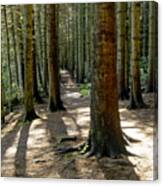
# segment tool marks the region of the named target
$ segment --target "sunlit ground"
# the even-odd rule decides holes
[[[98,160],[94,157],[90,158],[86,158],[82,155],[76,152],[61,155],[56,153],[56,149],[59,147],[73,146],[85,141],[87,139],[89,128],[90,119],[89,96],[85,97],[81,96],[78,89],[72,81],[68,73],[65,72],[61,74],[63,79],[62,90],[62,99],[67,110],[63,112],[51,113],[47,111],[47,104],[38,105],[36,108],[38,114],[40,118],[35,120],[31,123],[24,124],[18,121],[22,114],[22,111],[10,113],[5,119],[9,122],[2,130],[2,176],[15,176],[38,177],[68,178],[109,179],[130,179],[151,180],[153,177],[153,138],[154,118],[153,95],[149,94],[144,97],[146,103],[150,102],[150,107],[151,108],[131,111],[126,109],[128,102],[119,102],[119,109],[122,129],[124,133],[136,141],[129,141],[128,151],[135,155],[115,160],[106,157]],[[76,140],[61,142],[61,139],[70,136],[77,136]]]

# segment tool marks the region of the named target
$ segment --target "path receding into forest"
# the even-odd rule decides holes
[[[144,96],[146,103],[150,105],[150,108],[131,111],[126,109],[128,102],[120,102],[120,113],[123,132],[137,141],[130,141],[130,146],[127,147],[129,151],[138,155],[136,156],[124,157],[120,159],[112,159],[105,157],[101,159],[96,159],[95,157],[87,158],[78,152],[74,152],[65,154],[58,154],[56,149],[60,147],[65,147],[77,145],[87,139],[89,128],[90,117],[89,98],[88,96],[81,96],[78,89],[71,79],[69,74],[63,70],[62,75],[62,99],[67,110],[55,113],[51,113],[47,111],[47,103],[36,106],[36,110],[40,118],[35,120],[31,123],[24,124],[21,122],[22,114],[22,107],[15,109],[15,111],[7,115],[6,118],[7,123],[2,130],[1,149],[2,167],[1,172],[2,176],[37,177],[62,178],[68,178],[75,179],[79,178],[86,179],[104,179],[141,180],[152,179],[154,166],[153,163],[153,137],[154,113],[153,96],[151,93]]]

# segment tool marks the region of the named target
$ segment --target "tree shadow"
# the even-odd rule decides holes
[[[132,164],[132,163],[127,156],[123,157],[124,158],[114,159],[113,159],[105,157],[97,160],[98,164],[102,171],[104,175],[104,178],[108,180],[140,180],[139,176],[137,174],[134,169],[135,165]]]
[[[20,125],[18,121],[17,122],[12,130],[5,135],[1,140],[1,161],[3,161],[5,153],[9,147],[11,147],[15,139],[20,128]]]
[[[24,123],[24,124],[21,130],[18,144],[17,149],[17,151],[15,155],[15,176],[20,177],[25,177],[26,175],[26,158],[27,144],[31,123]]]

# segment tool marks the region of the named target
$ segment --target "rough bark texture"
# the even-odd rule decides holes
[[[37,117],[37,116],[34,109],[33,98],[33,82],[32,84],[33,78],[33,41],[32,35],[33,37],[33,6],[31,5],[25,5],[26,23],[26,35],[25,42],[26,40],[25,55],[25,88],[24,92],[25,114],[25,120],[29,120],[30,121]]]
[[[99,157],[103,156],[116,157],[123,153],[126,153],[124,142],[120,125],[120,121],[118,109],[118,94],[117,89],[116,66],[115,39],[115,14],[114,10],[115,4],[113,3],[101,3],[97,4],[97,8],[96,29],[97,27],[96,35],[96,39],[95,58],[94,62],[92,66],[92,78],[91,101],[91,114],[90,139],[90,146],[91,144],[90,154],[94,154]]]
[[[125,73],[125,70],[127,70],[127,64],[125,52],[126,52],[126,27],[125,23],[126,19],[126,11],[127,11],[126,7],[126,3],[122,2],[120,2],[116,4],[116,12],[117,18],[116,16],[117,26],[117,61],[117,65],[118,83],[118,93],[119,97],[121,100],[128,99],[129,97],[128,92],[128,88],[125,83],[127,73]]]
[[[62,110],[64,109],[60,96],[60,88],[59,83],[60,85],[59,76],[59,71],[58,56],[57,52],[56,29],[56,9],[56,5],[49,5],[47,6],[48,18],[48,23],[49,21],[48,30],[48,40],[49,44],[48,57],[48,61],[49,79],[49,101],[48,106],[49,110],[53,112],[53,111]]]
[[[141,92],[140,75],[140,69],[139,65],[140,57],[140,3],[138,2],[133,2],[131,6],[131,20],[132,18],[131,25],[131,88],[130,103],[128,108],[131,109],[141,108],[145,107],[145,104],[144,104]]]

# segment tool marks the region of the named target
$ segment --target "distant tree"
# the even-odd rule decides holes
[[[43,28],[44,32],[44,52],[45,56],[44,65],[43,71],[44,83],[44,90],[46,95],[48,95],[48,64],[47,49],[47,5],[44,5],[44,30]]]
[[[129,91],[127,86],[125,86],[126,81],[127,77],[128,79],[126,71],[128,67],[127,66],[126,53],[125,55],[126,49],[126,11],[127,11],[126,7],[126,3],[122,2],[117,2],[116,11],[117,30],[116,28],[117,34],[117,65],[118,83],[118,94],[120,99],[122,100],[127,99],[129,98],[128,91]]]
[[[59,72],[58,55],[57,50],[56,25],[56,5],[52,5],[52,4],[47,6],[48,20],[48,41],[49,45],[48,52],[48,61],[49,79],[49,100],[48,107],[50,111],[64,110],[63,104],[61,100],[60,93],[60,85]]]
[[[92,73],[91,104],[91,120],[89,140],[90,142],[90,155],[104,156],[115,157],[127,152],[124,145],[124,140],[122,135],[122,131],[120,125],[120,121],[118,109],[118,98],[117,85],[116,68],[115,33],[115,3],[101,3],[96,5],[97,7],[97,17],[95,17],[97,29],[96,34],[95,60],[92,65]]]
[[[145,107],[141,92],[140,75],[140,69],[139,65],[140,57],[140,2],[133,2],[131,6],[131,88],[130,99],[130,103],[128,107],[130,109],[142,108]]]
[[[7,5],[3,6],[4,18],[6,33],[6,41],[7,57],[8,72],[9,84],[9,103],[8,101],[9,105],[9,110],[12,111],[12,102],[11,104],[12,98],[13,89],[12,86],[13,80],[12,75],[11,62],[10,47],[9,31],[8,26],[7,13],[6,6]]]
[[[37,73],[37,64],[36,66],[37,57],[36,53],[37,49],[36,44],[36,40],[35,29],[34,29],[33,30],[33,52],[32,50],[33,54],[33,96],[34,100],[38,103],[42,103],[43,101],[39,93],[38,88]],[[34,20],[33,18],[33,28],[34,28]]]
[[[11,18],[12,24],[12,28],[11,26],[12,30],[12,35],[14,54],[14,61],[15,65],[16,79],[17,85],[19,88],[19,82],[18,67],[18,62],[17,58],[18,59],[17,57],[18,53],[17,49],[16,34],[16,29],[15,14],[15,6],[11,6],[10,9]]]
[[[25,27],[26,25],[26,30],[25,45],[26,43],[25,50],[25,86],[24,95],[25,113],[25,120],[29,120],[30,121],[37,117],[37,116],[34,109],[33,98],[33,61],[33,5],[24,5],[24,7],[26,18],[26,22]]]
[[[148,71],[147,88],[147,92],[154,92],[156,89],[156,74],[157,52],[157,32],[156,34],[157,26],[157,12],[156,10],[157,6],[156,2],[149,2],[149,24],[148,31],[149,29],[148,39],[149,37],[148,46]]]

